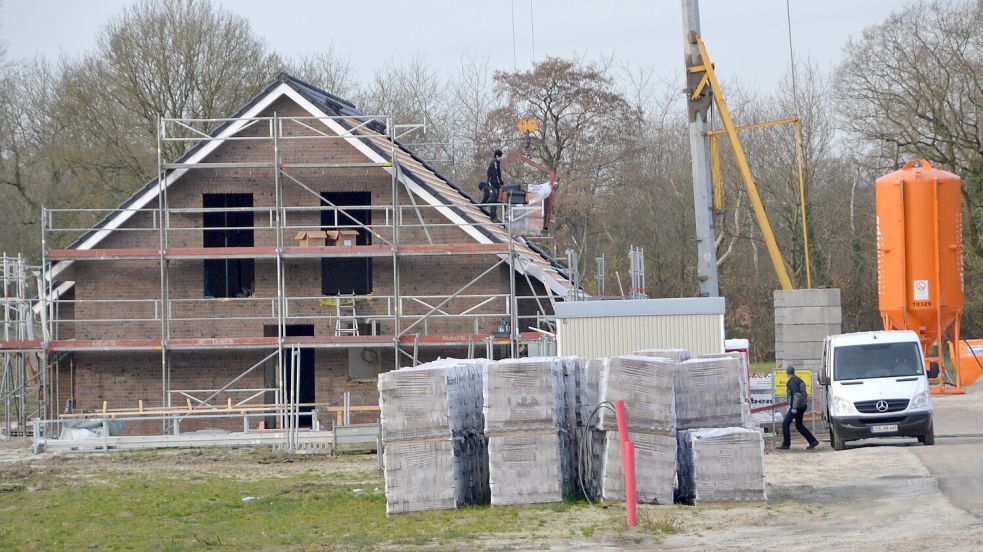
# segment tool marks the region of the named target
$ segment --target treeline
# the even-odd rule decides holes
[[[559,174],[551,241],[542,242],[546,250],[577,251],[586,288],[596,292],[595,258],[605,255],[607,294],[619,294],[619,279],[628,285],[628,246],[645,248],[647,287],[651,297],[693,296],[696,292],[696,253],[688,130],[681,76],[666,81],[645,68],[620,66],[611,59],[546,59],[521,72],[495,71],[482,56],[464,53],[456,69],[440,72],[419,55],[378,68],[368,82],[358,80],[350,63],[333,48],[294,59],[272,52],[245,19],[206,0],[148,0],[125,10],[103,28],[93,51],[66,59],[11,60],[0,48],[0,250],[24,252],[37,262],[40,254],[40,206],[111,209],[156,174],[157,166],[156,124],[160,117],[219,118],[230,115],[282,71],[355,102],[363,112],[427,126],[404,140],[474,195],[493,149],[504,149],[506,181],[531,182],[541,178],[514,160],[527,144],[514,125],[518,119],[533,117],[542,123],[529,142],[531,156]],[[926,158],[963,177],[966,311],[963,335],[983,337],[983,282],[978,275],[983,259],[983,130],[983,0],[913,3],[843,45],[843,62],[830,72],[798,59],[797,72],[774,91],[748,90],[737,80],[723,85],[737,124],[779,119],[795,114],[801,118],[813,287],[841,287],[845,331],[878,328],[873,181],[911,158]],[[721,144],[724,206],[716,220],[721,291],[728,301],[728,335],[751,338],[757,358],[769,357],[773,349],[772,292],[778,285],[727,145]],[[788,126],[742,132],[749,163],[796,286],[805,286],[805,253],[801,237],[794,135]],[[163,156],[173,158],[181,152],[166,150]]]

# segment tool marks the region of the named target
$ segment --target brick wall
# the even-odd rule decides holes
[[[77,302],[71,314],[68,302],[62,311],[79,322],[59,325],[80,339],[160,339],[160,274],[157,260],[79,261],[72,267]],[[168,262],[168,289],[172,302],[170,337],[237,337],[264,336],[264,326],[275,324],[276,260],[256,258],[254,296],[240,299],[207,299],[203,297],[203,260],[175,260]],[[162,404],[160,353],[75,353],[72,371],[62,370],[59,382],[61,405],[74,387],[77,408],[98,409],[106,399],[112,407],[135,407],[140,398],[148,406]],[[400,290],[406,315],[422,315],[468,283],[498,260],[486,254],[400,258]],[[271,168],[191,170],[166,192],[170,209],[201,208],[203,193],[252,193],[254,208],[274,207],[274,172]],[[321,300],[321,259],[286,259],[284,288],[290,297],[288,324],[313,324],[315,336],[334,335],[335,307]],[[262,357],[263,351],[170,352],[171,388],[219,388]],[[370,192],[372,205],[392,204],[392,177],[381,168],[285,169],[291,176],[315,192]],[[315,401],[341,405],[344,391],[352,392],[352,404],[377,404],[375,383],[349,381],[347,349],[316,350]],[[284,163],[365,162],[367,158],[342,139],[282,139],[280,147]],[[491,304],[473,311],[490,315],[478,319],[477,333],[492,333],[502,317],[489,314],[504,311],[509,291],[509,270],[502,265],[465,291],[464,295],[503,295]],[[154,212],[138,213],[98,246],[106,248],[159,247]],[[387,297],[394,295],[392,258],[372,258],[373,300],[358,303],[358,315],[384,317],[395,308]],[[205,162],[271,162],[272,141],[227,141],[208,157]],[[404,210],[404,223],[426,223],[434,243],[474,243],[471,238],[432,209]],[[201,213],[171,213],[168,247],[202,247]],[[475,321],[441,317],[416,325],[411,333],[470,333],[476,331]],[[284,206],[319,208],[321,199],[287,177],[281,180]],[[276,243],[268,211],[256,212],[254,238],[256,247],[272,247]],[[320,226],[319,211],[288,211],[287,225],[314,229]],[[298,106],[286,99],[276,102],[264,115],[307,116]],[[423,228],[400,228],[400,243],[428,243]],[[448,313],[460,312],[478,303],[480,299],[459,298],[441,308]],[[420,360],[466,354],[464,349],[426,349]],[[377,233],[391,239],[391,229],[382,226],[388,215],[379,209],[372,214]],[[524,300],[519,303],[520,315],[536,312],[536,301]],[[259,370],[239,386],[262,386],[262,374]],[[285,121],[285,132],[299,136],[311,133]],[[269,128],[257,123],[243,135],[265,135]],[[393,367],[393,350],[384,350],[383,370]],[[393,334],[393,323],[383,320],[378,327],[382,335]],[[516,279],[520,294],[528,293],[529,287],[523,278]],[[403,189],[398,200],[403,207],[413,205]],[[286,244],[292,246],[295,229],[285,232]],[[434,296],[415,302],[405,299],[406,295]],[[126,319],[124,324],[107,319]],[[403,329],[413,320],[403,320]],[[156,201],[146,208],[157,209]],[[544,293],[537,281],[537,293]]]

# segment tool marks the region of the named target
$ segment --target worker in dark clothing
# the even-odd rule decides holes
[[[503,185],[501,173],[501,158],[503,154],[501,150],[495,150],[492,161],[490,163],[487,170],[487,177],[482,204],[495,203],[499,202],[499,193]],[[493,218],[497,220],[497,206],[491,208]]]
[[[802,379],[795,375],[794,366],[790,365],[785,369],[789,377],[787,385],[788,410],[783,420],[783,442],[779,449],[789,449],[791,437],[790,433],[792,420],[794,419],[796,430],[809,442],[808,449],[815,448],[819,443],[809,430],[803,425],[803,417],[808,405],[808,396],[805,384]]]

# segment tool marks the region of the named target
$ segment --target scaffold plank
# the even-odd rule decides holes
[[[165,251],[165,257],[169,259],[174,259],[178,260],[182,259],[231,258],[271,258],[275,256],[276,252],[275,248],[271,247],[221,247],[199,248],[183,248],[167,248]]]
[[[288,336],[284,337],[284,345],[298,345],[302,347],[329,346],[359,346],[363,347],[368,346],[394,346],[394,336],[374,336],[370,335],[360,336],[344,335],[342,336]]]
[[[493,336],[485,334],[442,334],[440,335],[410,335],[402,336],[398,338],[399,343],[403,345],[410,345],[414,344],[425,345],[465,345],[469,343],[485,343],[490,337],[495,345],[510,344],[510,338],[506,336]]]
[[[505,243],[482,244],[476,243],[461,243],[457,244],[409,244],[399,246],[398,251],[400,255],[429,255],[442,254],[446,255],[457,254],[497,254],[508,253],[509,249],[509,245]]]
[[[167,345],[169,349],[190,349],[213,348],[219,349],[226,348],[269,347],[276,347],[277,343],[277,337],[217,337],[215,338],[173,338],[169,339]]]
[[[96,249],[48,249],[47,254],[48,259],[53,260],[95,260],[118,259],[157,259],[160,255],[159,249],[151,248],[98,248]]]
[[[379,257],[390,256],[392,253],[392,248],[387,245],[361,245],[357,246],[314,246],[310,247],[292,246],[283,247],[283,256],[289,258],[316,257]]]
[[[114,339],[112,340],[55,340],[49,341],[48,346],[49,350],[54,351],[91,351],[114,350],[159,350],[162,343],[158,340]]]
[[[10,341],[0,341],[0,351],[24,351],[41,350],[41,340],[12,340]]]

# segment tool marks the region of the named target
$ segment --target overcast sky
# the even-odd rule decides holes
[[[391,59],[398,61],[418,53],[447,75],[460,61],[462,53],[470,51],[489,57],[492,69],[527,69],[534,58],[610,55],[633,66],[654,68],[659,77],[669,79],[682,73],[682,28],[680,0],[488,0],[340,1],[318,0],[221,0],[223,7],[247,18],[272,49],[287,56],[326,49],[332,43],[341,57],[348,58],[364,82],[376,69]],[[786,0],[701,0],[702,32],[718,71],[724,79],[739,78],[746,86],[765,91],[772,89],[789,67]],[[100,27],[135,0],[0,0],[0,39],[7,44],[9,58],[75,56],[93,48]],[[792,37],[797,58],[806,58],[826,69],[841,60],[843,43],[904,6],[903,0],[790,0]]]

